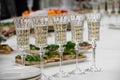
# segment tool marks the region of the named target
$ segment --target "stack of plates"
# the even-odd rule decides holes
[[[40,69],[35,67],[29,66],[8,66],[6,67],[0,67],[0,80],[16,80],[20,79],[31,80],[35,80],[40,78]]]

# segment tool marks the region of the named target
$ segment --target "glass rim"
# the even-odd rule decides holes
[[[35,16],[31,17],[34,27],[35,26],[39,26],[43,25],[46,26],[47,25],[48,27],[49,17],[47,16]]]
[[[67,25],[68,21],[68,15],[56,15],[52,17],[53,23],[56,24],[66,23]]]
[[[15,29],[24,29],[22,28],[29,29],[31,25],[31,23],[32,22],[30,18],[31,17],[14,17],[13,21],[15,26]]]
[[[30,17],[25,17],[22,16],[18,17],[14,17],[13,20],[14,24],[17,19],[18,21],[24,19],[32,20],[31,19]]]
[[[89,13],[85,14],[86,20],[95,20],[100,21],[102,16],[102,14],[97,12],[95,13]]]
[[[85,14],[71,14],[69,15],[70,21],[84,21],[85,19]]]

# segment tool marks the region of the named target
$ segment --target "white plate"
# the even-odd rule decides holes
[[[12,67],[9,66],[5,67],[1,67],[0,70],[1,68],[0,73],[0,80],[4,80],[2,79],[6,80],[10,79],[9,80],[24,79],[30,78],[40,75],[40,69],[35,67],[29,66],[10,66]]]
[[[1,20],[0,22],[3,23],[9,22],[13,22],[13,18],[11,18],[9,19]]]
[[[40,10],[33,12],[28,15],[30,16],[47,16],[47,10]]]
[[[50,9],[57,9],[64,10],[62,9],[60,8],[47,8],[49,9],[40,10],[30,13],[29,16],[47,16],[48,14],[48,12],[46,12]],[[68,11],[68,14],[74,14],[75,12],[63,9],[67,11]]]

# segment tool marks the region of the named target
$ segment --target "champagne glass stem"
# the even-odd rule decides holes
[[[63,51],[61,45],[60,46],[60,51],[59,49],[60,55],[60,73],[62,73],[62,63],[63,59],[62,61],[63,57]]]
[[[40,56],[41,62],[40,63],[41,71],[43,74],[44,65],[43,58],[43,54],[42,52]]]
[[[21,53],[22,61],[22,65],[25,65],[25,60],[26,56],[24,52],[24,49],[20,49]]]
[[[90,68],[86,69],[86,71],[91,72],[101,72],[101,68],[97,67],[96,64],[96,40],[93,40],[92,43],[92,48],[93,46],[92,50],[93,48],[92,59],[92,66]]]
[[[22,65],[25,65],[25,60],[26,56],[22,50]]]
[[[92,44],[93,48],[92,59],[93,57],[92,65],[95,66],[96,66],[96,48],[97,44],[96,46],[96,40],[93,40]]]
[[[43,58],[44,52],[42,48],[40,51],[40,64],[41,72],[41,76],[45,75],[44,74],[44,59]]]
[[[62,65],[62,54],[63,54],[61,50],[60,55],[60,74],[59,78],[62,78],[62,72],[63,74]]]
[[[76,51],[76,68],[71,72],[70,73],[70,74],[74,74],[78,75],[81,74],[81,75],[86,73],[82,70],[81,69],[80,67],[79,69],[79,55],[80,49],[79,51],[80,48],[79,43],[75,45],[77,46],[75,47]]]
[[[76,50],[76,69],[79,70],[79,64],[78,60],[79,52],[80,51]]]
[[[75,45],[76,51],[76,68],[78,71],[79,67],[78,57],[79,55],[79,43],[76,43],[76,47]]]

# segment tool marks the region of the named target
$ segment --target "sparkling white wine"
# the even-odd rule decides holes
[[[59,24],[55,24],[54,26],[55,34],[55,43],[60,44],[64,44],[66,41],[66,36],[67,24],[61,24],[63,23]]]
[[[93,39],[98,40],[99,40],[99,32],[100,22],[88,22],[88,28],[89,40],[95,40]]]
[[[83,41],[83,26],[73,26],[71,27],[72,31],[72,40],[75,42],[79,42]]]
[[[20,28],[22,29],[16,29],[17,39],[17,44],[18,48],[24,48],[22,47],[27,48],[29,47],[29,36],[30,30],[28,29],[24,29]]]
[[[46,46],[47,44],[47,36],[48,30],[48,26],[35,26],[34,30],[35,32],[35,42],[37,46]]]

